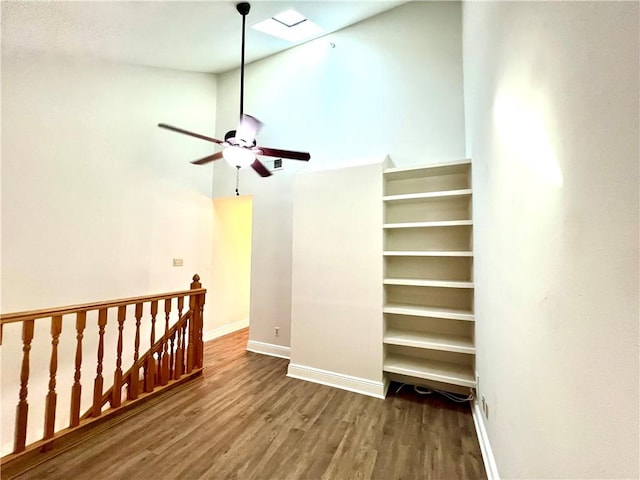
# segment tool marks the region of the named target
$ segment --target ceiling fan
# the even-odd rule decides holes
[[[250,3],[242,2],[235,5],[242,18],[241,76],[240,83],[240,119],[237,129],[226,133],[224,140],[220,140],[162,123],[158,124],[159,127],[218,144],[225,148],[221,151],[191,162],[197,166],[223,158],[238,169],[249,166],[262,177],[267,177],[272,174],[256,156],[259,155],[305,161],[310,159],[310,153],[278,149],[256,145],[256,137],[263,124],[256,118],[243,113],[244,82],[245,32],[246,16],[250,10]]]

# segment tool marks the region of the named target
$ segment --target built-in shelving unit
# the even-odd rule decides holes
[[[383,282],[385,293],[385,303],[383,309],[385,330],[383,339],[385,352],[383,369],[388,378],[458,391],[462,388],[475,387],[474,366],[475,361],[472,262],[472,219],[471,160],[457,162],[408,168],[389,168],[384,171],[384,217],[383,230],[385,242],[383,256],[385,265]]]

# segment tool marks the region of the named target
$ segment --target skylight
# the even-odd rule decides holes
[[[291,9],[286,11],[272,17],[272,19],[284,24],[288,27],[293,27],[298,24],[302,22],[309,20],[299,13]]]
[[[313,36],[323,32],[322,28],[315,24],[299,13],[294,10],[287,10],[271,18],[258,23],[252,26],[252,28],[291,42],[299,41]]]

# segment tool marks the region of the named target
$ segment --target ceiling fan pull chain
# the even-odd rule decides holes
[[[236,188],[235,190],[236,196],[240,196],[239,191],[239,175],[240,167],[238,166],[236,166]]]

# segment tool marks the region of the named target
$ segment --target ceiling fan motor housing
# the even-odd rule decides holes
[[[239,13],[244,16],[248,14],[250,10],[250,4],[247,2],[241,2],[236,5],[236,8]]]

